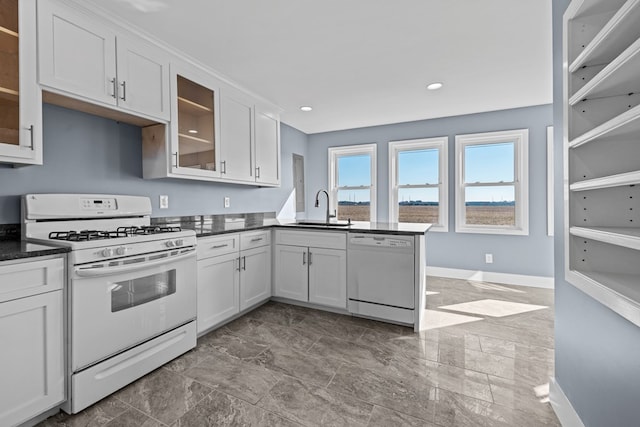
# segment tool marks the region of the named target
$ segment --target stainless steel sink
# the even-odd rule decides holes
[[[299,221],[295,223],[298,225],[310,226],[327,227],[347,227],[351,225],[351,223],[349,222],[329,222],[329,223],[321,221]]]

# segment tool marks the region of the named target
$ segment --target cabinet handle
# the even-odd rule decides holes
[[[34,125],[30,125],[28,129],[30,133],[30,149],[33,150],[34,148]]]
[[[120,99],[124,101],[126,101],[126,81],[124,81],[121,83],[122,89],[122,97]]]
[[[112,79],[111,80],[113,91],[114,92],[110,95],[114,98],[117,98],[117,88],[116,79],[114,78]]]
[[[307,264],[306,263],[306,260],[307,252],[305,252],[307,251],[303,252],[303,265]]]
[[[222,174],[226,174],[226,161],[221,161],[221,172]]]
[[[308,264],[311,265],[312,263],[312,254],[309,250],[308,257]]]
[[[251,242],[258,242],[263,240],[263,238],[261,237],[259,238],[254,238],[249,241]]]
[[[238,256],[237,261],[238,262],[236,270],[239,271],[241,270],[241,258],[239,257]]]
[[[260,167],[256,167],[256,178],[260,178]]]
[[[178,152],[177,152],[173,153],[173,154],[175,158],[175,162],[174,166],[176,167],[180,167],[178,165]]]
[[[246,271],[246,256],[244,256],[242,257],[243,261],[243,265],[242,269]]]
[[[226,247],[229,245],[227,244],[222,244],[218,245],[215,245],[210,248],[212,249],[216,249]]]

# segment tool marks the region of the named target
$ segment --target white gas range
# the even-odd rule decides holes
[[[148,197],[109,195],[63,194],[29,194],[22,197],[22,233],[25,240],[69,247],[67,300],[68,372],[68,400],[63,409],[70,413],[76,413],[192,348],[196,346],[196,232],[175,227],[158,227],[150,225],[151,203]]]

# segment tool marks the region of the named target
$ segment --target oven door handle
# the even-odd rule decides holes
[[[76,267],[74,270],[75,275],[81,277],[94,277],[117,273],[129,272],[148,268],[176,261],[195,256],[195,248],[188,251],[188,252],[178,256],[168,257],[152,261],[126,265],[125,266],[103,267],[92,268],[80,267]]]

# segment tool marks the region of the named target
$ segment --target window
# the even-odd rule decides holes
[[[376,144],[365,144],[355,146],[333,147],[329,148],[329,185],[331,200],[331,208],[337,211],[338,220],[367,221],[376,222]]]
[[[528,129],[464,135],[456,135],[456,232],[528,235]]]
[[[392,222],[415,223],[433,223],[432,231],[448,231],[447,158],[447,137],[401,141],[393,141],[389,143],[390,203],[389,217]]]

